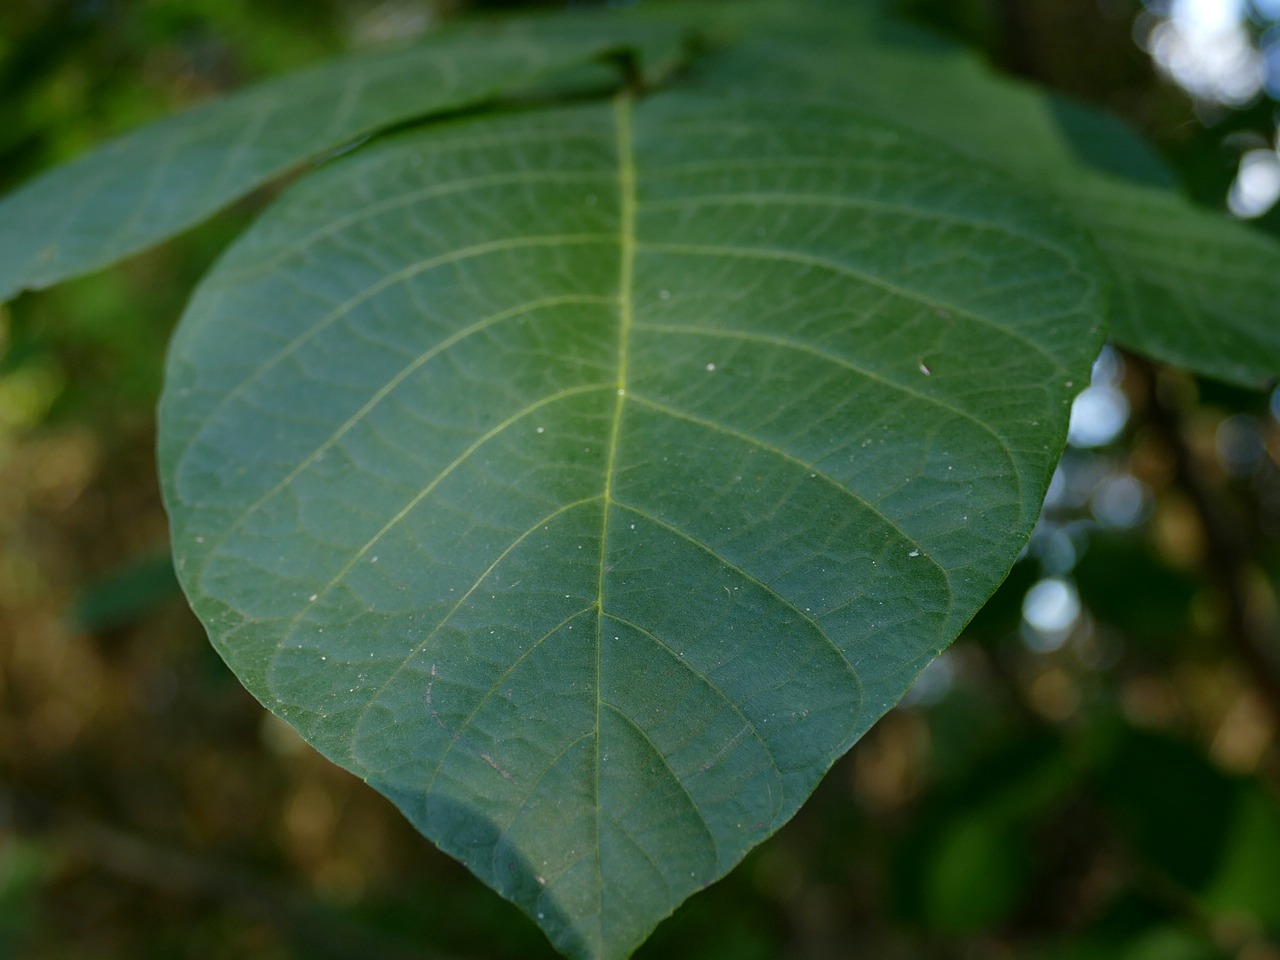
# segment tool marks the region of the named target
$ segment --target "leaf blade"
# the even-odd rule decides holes
[[[574,956],[624,956],[683,899],[720,876],[791,816],[832,762],[894,701],[994,589],[1028,535],[1065,433],[1067,410],[1100,342],[1102,302],[1090,246],[1042,206],[965,166],[941,174],[930,147],[829,104],[754,104],[669,94],[647,100],[454,121],[373,145],[302,181],[229,254],[201,288],[176,336],[162,412],[161,456],[181,578],[217,647],[250,689],[326,754],[390,796],[426,834],[537,920],[559,948]]]

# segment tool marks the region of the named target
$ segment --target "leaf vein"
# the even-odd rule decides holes
[[[354,413],[313,451],[299,462],[294,469],[236,517],[210,549],[210,555],[214,554],[246,519],[313,465],[347,433],[359,424],[406,379],[430,361],[465,339],[503,321],[527,312],[568,303],[591,303],[608,302],[605,298],[586,295],[568,295],[529,301],[491,315],[454,333],[418,356],[382,385],[359,410]]]
[[[628,347],[632,317],[633,276],[635,253],[636,173],[631,124],[631,94],[625,91],[614,100],[614,118],[616,138],[619,231],[618,326],[616,397],[610,428],[602,498],[599,565],[597,596],[595,679],[596,701],[595,720],[596,742],[594,771],[595,833],[598,908],[603,922],[603,899],[604,879],[600,859],[600,820],[603,813],[600,798],[602,742],[602,711],[603,628],[610,516],[625,394],[628,380]]]
[[[461,194],[484,187],[518,184],[564,182],[577,184],[595,175],[590,171],[525,170],[516,172],[468,178],[440,183],[405,193],[363,206],[349,214],[327,221],[324,226],[303,235],[287,244],[279,245],[270,257],[257,260],[238,270],[231,270],[222,274],[222,281],[232,279],[241,283],[245,278],[271,272],[278,264],[320,240],[340,232],[348,227],[368,221],[382,214],[402,209],[420,201]]]
[[[1025,500],[1022,473],[1010,442],[995,428],[977,416],[936,396],[924,393],[858,365],[844,357],[824,351],[815,346],[783,337],[746,331],[636,323],[636,329],[682,335],[700,336],[757,342],[806,353],[848,370],[885,387],[892,392],[913,398],[946,411],[973,424],[993,439],[1009,464],[1015,487],[1015,493],[1021,503]]]
[[[904,299],[936,309],[949,310],[1016,340],[1029,351],[1038,355],[1049,363],[1056,373],[1066,373],[1065,367],[1048,350],[1018,331],[953,303],[940,300],[891,282],[859,268],[824,257],[796,251],[771,248],[756,249],[721,245],[648,242],[643,247],[652,251],[695,256],[768,260],[778,262],[789,262],[842,274],[892,293]]]
[[[429,497],[447,477],[469,460],[472,455],[491,440],[500,435],[521,419],[550,404],[568,397],[602,389],[599,384],[589,384],[557,392],[526,406],[489,430],[474,441],[441,470],[369,539],[334,576],[315,592],[316,599],[322,598],[338,585],[364,556],[414,509]],[[304,604],[285,626],[278,646],[283,647],[314,602]],[[563,512],[577,503],[559,509],[556,513]],[[578,503],[584,503],[598,498],[592,497]]]
[[[913,205],[874,200],[870,198],[828,194],[787,193],[780,191],[753,191],[733,194],[708,194],[644,203],[645,211],[677,209],[687,206],[744,204],[821,207],[825,209],[846,208],[881,211],[906,216],[928,222],[960,225],[1013,237],[1054,253],[1077,267],[1076,257],[1063,247],[1043,237],[1028,233],[1001,222],[955,214],[940,210],[917,207]]]
[[[552,758],[539,775],[533,779],[528,789],[514,809],[511,816],[503,826],[493,845],[493,851],[495,855],[510,831],[532,799],[543,782],[550,773],[570,751],[580,744],[594,736],[593,731],[588,731],[565,745],[556,756]],[[595,859],[598,859],[598,847]]]
[[[909,545],[920,549],[931,565],[937,569],[947,583],[950,594],[950,580],[947,571],[925,551],[923,543],[909,534],[877,506],[837,480],[821,468],[774,445],[744,432],[668,406],[640,395],[630,394],[629,398],[662,414],[689,422],[715,432],[738,439],[790,462],[834,487],[887,526]]]
[[[430,792],[453,749],[479,713],[499,690],[504,681],[508,679],[522,663],[541,647],[543,643],[575,619],[594,609],[594,605],[581,609],[566,617],[542,635],[514,660],[493,683],[458,726],[450,731],[451,737],[432,773],[425,787],[426,792]],[[358,731],[358,724],[353,727],[353,731]],[[405,662],[413,657],[412,652]],[[362,717],[370,707],[366,707]]]
[[[651,631],[627,619],[611,613],[609,617],[648,638],[657,646],[668,654],[672,660],[699,680],[743,721],[745,728],[760,745],[768,758],[774,772],[778,775],[779,795],[774,803],[771,820],[775,819],[785,800],[785,788],[781,780],[781,769],[770,747],[757,726],[722,688],[682,657],[668,644]],[[727,745],[726,749],[732,746],[732,742]]]
[[[715,832],[702,809],[683,780],[677,773],[647,730],[617,705],[606,700],[603,705],[620,718],[636,732],[657,758],[672,781],[677,785],[696,815],[703,829],[710,840],[714,858],[718,867],[721,860],[721,852]],[[616,818],[610,817],[617,823]]]
[[[356,307],[395,285],[438,267],[495,252],[529,247],[616,242],[616,238],[607,234],[586,234],[554,235],[508,238],[476,244],[412,263],[385,276],[347,299],[291,340],[242,381],[224,392],[218,403],[206,416],[206,421],[212,421],[221,410],[234,403],[245,390],[299,350],[304,344],[336,322],[345,317]]]
[[[836,654],[859,690],[859,716],[861,715],[862,681],[857,669],[831,637],[813,618],[780,593],[722,554],[711,545],[677,526],[654,515],[643,509],[614,499],[615,505],[665,529],[706,553],[730,570],[768,595],[812,627],[815,632]]]

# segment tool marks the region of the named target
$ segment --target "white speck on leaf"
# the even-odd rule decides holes
[[[908,556],[913,558],[920,556],[920,550],[914,549],[909,552]]]
[[[706,371],[713,372],[717,369],[717,365],[713,362],[708,362],[705,367]]]

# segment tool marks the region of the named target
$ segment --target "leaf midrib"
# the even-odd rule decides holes
[[[636,172],[632,126],[632,91],[622,90],[614,100],[614,116],[618,170],[619,228],[618,336],[616,394],[606,460],[602,501],[598,586],[595,673],[595,730],[594,795],[596,808],[594,847],[597,878],[597,935],[599,944],[604,944],[604,882],[601,858],[600,825],[603,814],[601,799],[602,712],[603,708],[602,671],[604,624],[604,602],[610,515],[614,498],[613,488],[623,411],[628,381],[628,349],[633,317],[632,303],[636,236]]]

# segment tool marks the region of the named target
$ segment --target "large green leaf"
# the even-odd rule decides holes
[[[1002,579],[1030,533],[1063,441],[1069,407],[1103,338],[1099,267],[1088,243],[1045,203],[933,145],[832,104],[729,100],[665,93],[649,99],[459,119],[400,134],[341,159],[298,183],[234,246],[200,288],[175,337],[161,412],[161,462],[181,581],[219,651],[255,695],[324,753],[389,796],[422,831],[534,918],[567,954],[622,957],[683,899],[723,874],[792,815],[825,772],[955,636]]]
[[[183,230],[298,165],[389,126],[420,117],[466,108],[611,55],[632,54],[660,73],[678,53],[683,35],[679,27],[629,24],[595,16],[510,21],[453,28],[410,47],[353,56],[281,78],[140,129],[41,176],[0,202],[0,303],[24,289],[38,289],[122,259]]]
[[[1173,189],[1174,179],[1161,159],[1127,127],[1104,112],[994,74],[972,52],[864,9],[859,16],[817,1],[798,17],[794,7],[769,3],[752,4],[750,18],[722,10],[717,18],[724,48],[697,64],[698,83],[711,88],[747,93],[779,88],[835,97],[952,146],[1053,192],[1097,241],[1116,280],[1111,325],[1115,339],[1134,350],[1208,376],[1255,388],[1280,379],[1280,330],[1275,307],[1280,301],[1280,243],[1248,226],[1193,205]]]

